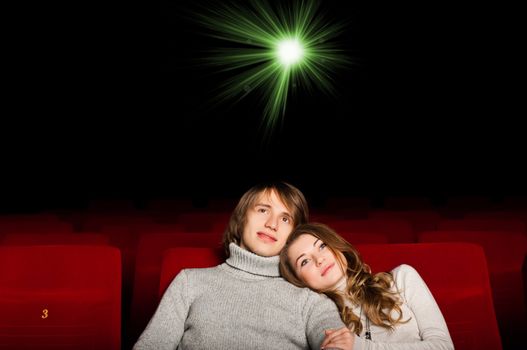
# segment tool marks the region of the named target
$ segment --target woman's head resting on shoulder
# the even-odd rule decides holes
[[[347,241],[326,225],[314,223],[297,226],[290,235],[280,255],[280,273],[289,282],[299,287],[308,287],[316,291],[325,293],[336,303],[345,324],[357,334],[363,331],[363,326],[360,320],[360,315],[355,314],[352,309],[348,307],[348,302],[364,309],[364,313],[374,324],[391,330],[397,323],[404,323],[401,308],[401,301],[396,290],[391,289],[393,278],[391,274],[382,272],[372,275],[370,267],[364,263],[358,251]]]
[[[299,225],[290,235],[280,256],[280,271],[283,277],[290,282],[300,287],[308,287],[316,291],[321,292],[336,290],[339,285],[345,285],[344,280],[347,274],[347,270],[356,268],[356,264],[361,261],[356,252],[348,242],[326,225],[315,223]]]

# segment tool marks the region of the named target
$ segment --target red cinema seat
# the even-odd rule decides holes
[[[158,301],[170,284],[174,278],[182,269],[193,268],[200,268],[213,267],[221,264],[224,260],[223,254],[221,249],[198,247],[179,247],[166,250],[163,258],[158,297],[159,295]]]
[[[7,216],[0,216],[0,234],[21,233],[40,233],[44,234],[55,233],[74,233],[73,225],[69,223],[61,221],[56,217],[52,215],[9,215]]]
[[[109,240],[107,236],[100,234],[90,234],[86,233],[78,234],[77,233],[73,234],[69,233],[63,234],[49,234],[27,233],[25,234],[6,234],[0,243],[4,245],[62,245],[66,244],[77,245],[109,245]]]
[[[195,232],[212,232],[216,233],[219,227],[221,230],[220,235],[227,225],[231,215],[230,212],[197,211],[193,212],[186,212],[180,213],[175,217],[175,222],[183,227],[186,231]]]
[[[482,246],[487,258],[495,308],[499,326],[505,348],[512,348],[523,343],[523,334],[527,327],[526,309],[522,276],[522,267],[527,251],[527,238],[520,232],[465,231],[431,231],[421,233],[418,239],[422,242],[469,242],[478,244]]]
[[[511,209],[509,210],[496,210],[492,211],[472,212],[465,213],[463,217],[465,219],[477,219],[479,220],[484,219],[515,220],[519,220],[525,223],[527,222],[527,209],[522,210],[520,209]]]
[[[120,227],[127,228],[134,232],[135,227],[155,224],[154,219],[146,214],[128,213],[124,214],[104,213],[96,213],[88,212],[83,215],[83,217],[78,219],[81,231],[92,232],[104,231],[106,227]]]
[[[428,230],[434,230],[437,228],[437,224],[441,219],[439,212],[432,210],[404,210],[400,211],[392,210],[376,210],[368,213],[368,217],[371,219],[401,219],[408,220],[412,225],[414,232],[418,232]]]
[[[365,220],[329,220],[324,223],[329,226],[338,233],[342,235],[347,234],[351,234],[355,232],[370,233],[378,233],[387,235],[388,239],[390,243],[412,243],[416,241],[411,223],[407,220],[399,219],[367,219]]]
[[[440,220],[438,224],[437,230],[445,231],[448,230],[461,230],[484,231],[510,231],[526,233],[526,224],[520,220],[510,219],[450,219],[448,220]]]
[[[387,234],[377,233],[352,232],[354,233],[344,233],[340,235],[350,243],[354,245],[359,244],[384,244],[389,243],[389,241]]]
[[[133,282],[133,289],[130,318],[131,330],[131,338],[136,339],[145,327],[153,314],[157,306],[158,300],[157,296],[162,262],[163,252],[167,249],[175,247],[208,247],[217,248],[221,247],[221,235],[210,233],[184,232],[177,233],[156,233],[144,234],[140,237],[137,250],[135,272]]]
[[[388,271],[401,264],[407,264],[412,266],[416,269],[427,284],[440,308],[447,323],[456,350],[498,350],[502,348],[492,300],[492,294],[489,281],[487,266],[483,249],[477,245],[465,243],[420,243],[416,244],[356,245],[365,262],[371,266],[373,272]]]
[[[102,246],[92,246],[63,245],[59,246],[0,246],[0,309],[2,313],[0,320],[0,348],[12,350],[19,349],[73,349],[86,350],[91,349],[120,350],[121,314],[121,281],[120,252],[117,248]]]

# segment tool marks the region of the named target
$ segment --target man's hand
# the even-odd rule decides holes
[[[325,330],[325,338],[321,346],[321,349],[328,350],[333,349],[348,350],[352,350],[354,344],[355,336],[347,327],[343,327],[335,330]]]

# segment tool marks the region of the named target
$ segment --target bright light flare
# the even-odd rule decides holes
[[[270,131],[285,114],[288,95],[301,89],[312,94],[318,89],[331,95],[336,95],[333,84],[334,72],[338,67],[348,66],[349,62],[335,40],[343,32],[344,24],[331,22],[320,7],[321,0],[293,0],[274,2],[268,0],[234,1],[225,1],[196,14],[196,19],[206,30],[205,34],[217,40],[219,45],[211,50],[209,55],[204,58],[205,62],[227,76],[223,84],[218,87],[214,102],[221,102],[229,100],[238,101],[250,94],[255,93],[259,94],[262,100],[264,122]]]
[[[278,56],[281,63],[287,66],[298,62],[302,58],[303,54],[303,48],[299,41],[295,39],[289,39],[280,42],[278,46]]]

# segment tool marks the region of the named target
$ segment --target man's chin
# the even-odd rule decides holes
[[[259,249],[255,251],[252,252],[255,254],[262,257],[271,257],[279,255],[280,252],[275,250],[267,250]]]

